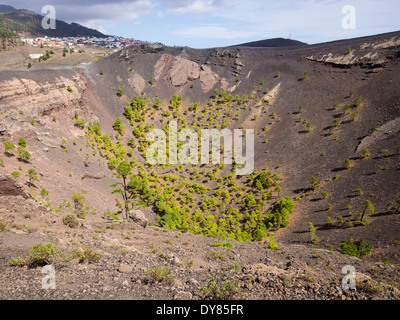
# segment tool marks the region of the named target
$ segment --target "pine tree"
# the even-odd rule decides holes
[[[122,96],[124,91],[123,90],[120,86],[117,91],[117,96],[120,97]]]
[[[131,172],[132,169],[130,164],[128,161],[124,161],[119,164],[116,169],[117,173],[118,173],[118,177],[122,178],[122,189],[117,189],[113,190],[113,193],[119,193],[121,194],[123,198],[125,214],[125,218],[128,219],[129,208],[130,198],[128,188],[128,177],[130,176]],[[118,185],[116,184],[110,186],[115,187]]]
[[[351,168],[351,161],[348,157],[347,159],[345,159],[343,163],[343,167],[347,170]]]
[[[26,141],[23,137],[19,137],[18,141],[18,145],[22,147],[26,147]]]
[[[368,211],[369,211],[371,215],[372,214],[374,213],[374,205],[368,200],[367,199],[364,203],[364,210],[360,218],[360,221],[363,221],[365,213]]]
[[[312,222],[308,222],[309,228],[309,233],[311,238],[310,242],[315,244],[319,242],[319,239],[317,235],[316,234],[316,230]]]
[[[35,181],[39,181],[37,177],[37,172],[33,169],[29,169],[26,175],[24,176],[28,177],[29,181],[29,186],[31,187],[33,186],[33,182]]]
[[[114,124],[113,125],[113,129],[117,131],[119,134],[123,135],[124,133],[124,128],[126,127],[123,123],[121,118],[117,118]]]
[[[15,149],[15,145],[8,141],[6,141],[4,142],[5,152],[7,156],[12,156],[13,154],[11,150]]]
[[[315,190],[319,189],[320,186],[319,183],[318,179],[314,176],[312,176],[311,180],[310,178],[311,190]]]

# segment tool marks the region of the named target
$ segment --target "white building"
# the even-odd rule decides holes
[[[29,58],[34,59],[38,59],[44,55],[42,54],[29,54]]]

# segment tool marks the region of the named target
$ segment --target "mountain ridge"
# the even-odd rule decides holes
[[[0,5],[0,12],[9,12],[17,10],[17,9],[9,5],[1,4]]]
[[[64,21],[56,19],[56,29],[43,29],[41,24],[43,19],[43,16],[27,9],[15,9],[14,7],[7,5],[0,5],[0,26],[0,36],[7,37],[16,37],[18,34],[27,33],[33,36],[67,37],[85,36],[102,37],[106,37],[108,36],[94,29],[86,27],[74,22],[68,23]]]
[[[270,39],[266,39],[253,41],[235,45],[231,46],[232,47],[285,47],[302,46],[306,46],[309,44],[296,40],[280,38],[272,38]]]

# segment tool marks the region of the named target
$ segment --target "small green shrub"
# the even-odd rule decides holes
[[[64,224],[71,228],[76,228],[79,224],[78,220],[76,215],[72,213],[70,213],[63,216],[62,220]]]
[[[312,222],[308,222],[309,227],[310,241],[311,243],[315,244],[319,242],[319,239],[317,235],[316,234],[316,230]]]
[[[19,137],[18,141],[18,145],[24,148],[26,147],[26,141],[23,137]]]
[[[389,157],[391,154],[389,150],[388,149],[384,149],[380,151],[383,155],[385,157]]]
[[[343,167],[347,170],[351,168],[351,161],[348,157],[347,159],[345,159],[343,163]]]
[[[10,257],[10,265],[15,266],[22,267],[26,265],[26,260],[25,260],[20,257]]]
[[[210,278],[207,284],[201,287],[200,292],[200,296],[205,300],[230,300],[235,299],[235,297],[240,291],[240,284],[238,279],[230,280],[226,280],[221,284],[218,283],[213,275],[210,275]]]
[[[155,267],[151,268],[147,268],[145,272],[146,273],[146,277],[145,278],[147,282],[151,284],[160,283],[172,284],[174,281],[174,275],[173,275],[171,267]]]
[[[21,173],[20,175],[20,172],[16,171],[14,171],[10,174],[13,176],[17,178],[20,177]]]
[[[12,155],[14,154],[10,151],[14,149],[15,149],[15,145],[8,141],[6,141],[2,144],[4,144],[5,150],[6,155]]]
[[[312,176],[312,177],[309,182],[310,182],[311,186],[310,188],[311,190],[315,190],[319,189],[320,186],[319,183],[318,179],[314,176]]]
[[[233,257],[234,255],[232,252],[221,248],[221,250],[215,249],[209,250],[206,254],[206,259],[209,260],[221,260],[223,261]]]
[[[221,243],[215,240],[213,244],[214,247],[229,247],[229,248],[233,247],[233,244],[229,242]]]
[[[330,226],[333,226],[334,224],[331,217],[329,216],[327,216],[324,221],[328,223],[327,224]]]
[[[79,120],[75,120],[75,124],[78,128],[83,129],[84,129],[85,125],[85,120],[83,119]]]
[[[45,244],[38,243],[32,246],[32,249],[25,258],[27,265],[31,267],[41,266],[52,263],[59,260],[64,258],[66,254],[61,251],[56,249],[56,244],[54,244],[49,242]]]
[[[362,158],[366,158],[370,156],[370,152],[368,148],[363,148],[361,151],[361,156]]]
[[[278,248],[278,245],[274,238],[271,236],[268,240],[268,246],[267,244],[266,249],[275,250],[279,249]]]
[[[95,250],[91,247],[86,247],[84,250],[84,256],[88,263],[95,263],[99,261],[101,257],[101,253],[100,252]]]
[[[263,240],[267,235],[268,237],[268,231],[265,225],[266,224],[259,224],[255,230],[253,231],[252,236],[254,240],[259,241]]]
[[[353,238],[348,241],[342,242],[340,245],[341,249],[341,253],[344,254],[352,256],[359,257],[365,256],[369,254],[372,248],[372,245],[365,242],[366,241],[362,238],[361,240],[357,241],[353,241]]]
[[[18,147],[17,152],[18,150],[18,155],[20,160],[27,162],[31,159],[31,154],[27,151],[22,148],[23,147]]]

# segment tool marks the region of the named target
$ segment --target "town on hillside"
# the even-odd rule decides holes
[[[78,51],[78,47],[91,46],[98,46],[113,49],[116,51],[123,48],[132,45],[149,43],[146,41],[137,40],[130,38],[126,38],[114,36],[104,37],[106,38],[88,37],[83,36],[81,37],[52,37],[44,36],[46,37],[26,38],[21,38],[22,41],[35,47],[63,48],[70,50],[72,49]]]

